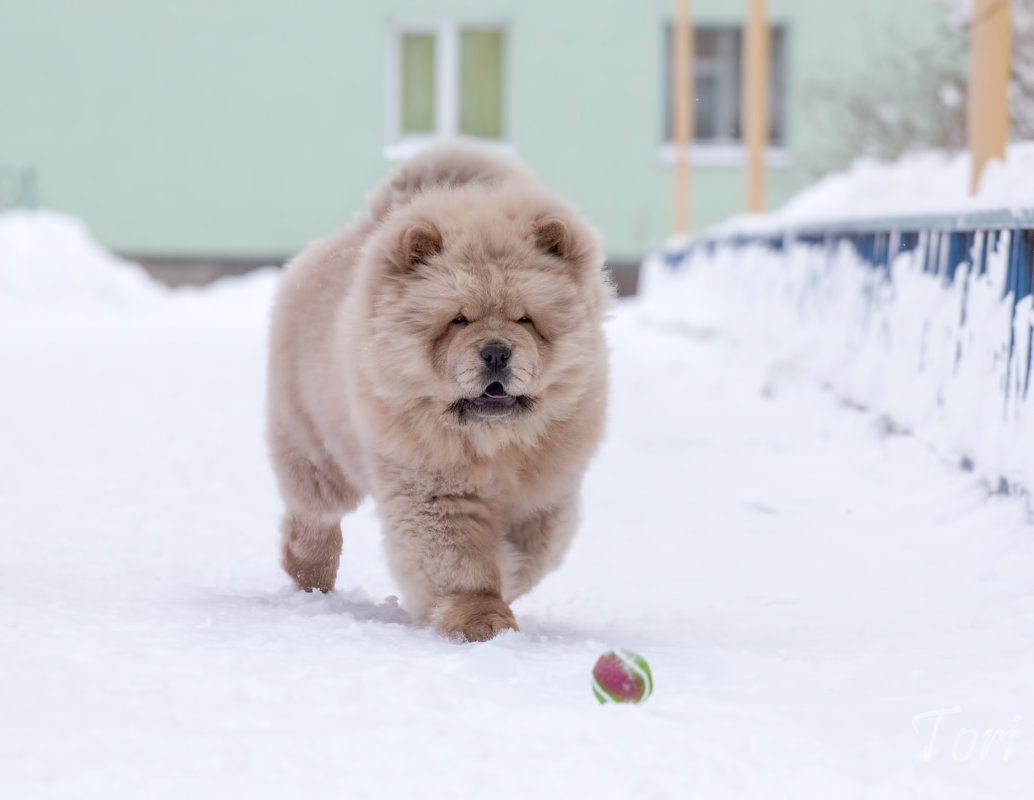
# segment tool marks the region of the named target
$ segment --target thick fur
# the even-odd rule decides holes
[[[273,313],[269,370],[268,433],[272,459],[286,508],[282,525],[282,565],[302,589],[329,591],[334,586],[342,544],[340,520],[369,494],[378,504],[390,564],[412,616],[457,639],[483,640],[517,624],[508,604],[558,565],[575,530],[581,477],[602,433],[607,387],[607,354],[601,324],[612,294],[597,236],[570,208],[513,160],[466,145],[451,145],[423,153],[395,173],[369,199],[370,213],[339,234],[313,243],[286,267]],[[480,398],[495,379],[504,385],[510,406],[485,408]],[[489,346],[505,348],[506,360],[493,372]]]

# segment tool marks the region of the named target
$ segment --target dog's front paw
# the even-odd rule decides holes
[[[325,561],[306,561],[293,552],[290,548],[286,548],[283,553],[282,560],[283,569],[294,579],[299,588],[311,593],[315,588],[324,593],[330,592],[334,587],[337,570],[336,560],[329,563]]]
[[[471,642],[487,641],[506,629],[519,630],[512,612],[508,605],[498,595],[486,594],[457,594],[443,600],[433,615],[436,627],[441,633],[455,640]]]

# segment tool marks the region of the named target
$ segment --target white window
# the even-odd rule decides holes
[[[693,53],[693,147],[691,152],[695,161],[718,163],[734,163],[742,159],[741,89],[742,85],[742,29],[738,27],[695,26],[694,30]],[[785,32],[781,26],[772,26],[770,31],[769,140],[769,160],[778,163],[786,158],[785,151],[780,152],[785,145]],[[666,37],[665,84],[665,137],[670,144],[672,136],[671,93],[671,47],[669,30]]]
[[[387,51],[387,156],[397,158],[406,157],[435,139],[460,135],[496,142],[504,141],[506,119],[504,98],[505,32],[500,26],[462,25],[451,22],[397,25],[390,30]]]

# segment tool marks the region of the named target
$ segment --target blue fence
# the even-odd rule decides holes
[[[1010,367],[1016,351],[1016,304],[1031,294],[1034,286],[1034,212],[1034,211],[980,212],[959,215],[848,220],[842,222],[805,225],[776,232],[736,233],[696,236],[685,245],[665,252],[665,261],[675,269],[702,252],[712,256],[719,247],[762,246],[776,252],[783,252],[794,246],[821,248],[832,254],[846,246],[854,250],[860,259],[890,279],[892,259],[905,252],[918,258],[922,271],[951,285],[956,279],[967,280],[971,274],[985,275],[989,255],[1006,246],[1007,269],[1002,294],[1003,298],[1011,297],[1013,313],[1008,352]],[[1007,395],[1015,392],[1025,398],[1031,384],[1031,354],[1034,341],[1034,326],[1027,324],[1026,364],[1021,365],[1020,386],[1004,386]],[[966,323],[966,296],[964,292],[959,325]]]

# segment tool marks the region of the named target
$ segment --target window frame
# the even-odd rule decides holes
[[[781,92],[781,105],[777,110],[774,105],[774,91],[770,96],[770,125],[777,117],[781,132],[780,142],[769,141],[764,154],[765,165],[780,167],[790,166],[793,161],[789,144],[790,138],[787,110],[787,86],[789,25],[779,22],[771,25],[772,30],[779,29],[781,41],[778,54],[773,44],[770,57],[780,65],[780,72],[771,76],[776,91]],[[697,165],[718,167],[739,166],[745,162],[746,151],[742,136],[742,119],[739,139],[729,136],[706,139],[697,139],[693,130],[690,141],[690,162]],[[676,148],[671,136],[671,25],[670,20],[663,29],[666,39],[665,89],[662,143],[658,152],[658,160],[667,166],[676,162]],[[724,33],[717,44],[720,52],[732,47],[728,33],[738,33],[742,43],[745,30],[743,25],[733,22],[699,23],[694,30],[706,30]],[[727,119],[717,121],[720,128],[722,122],[730,123],[738,118],[740,111],[734,107],[729,97],[718,97],[716,103]],[[728,61],[717,55],[703,60],[711,62],[703,72],[716,75],[728,71]],[[700,59],[694,47],[693,59],[695,69]],[[694,69],[694,86],[699,71]]]
[[[716,119],[715,128],[717,135],[704,139],[698,139],[694,130],[692,137],[693,145],[732,145],[742,142],[742,135],[738,139],[728,135],[722,135],[721,131],[731,129],[738,120],[740,110],[735,107],[737,69],[736,58],[739,54],[742,59],[742,45],[738,54],[736,49],[736,31],[740,33],[742,43],[742,29],[731,26],[700,26],[699,30],[710,32],[716,36],[715,41],[716,56],[701,58],[694,47],[693,70],[694,85],[698,77],[711,77],[719,88],[727,91],[719,91],[715,98]],[[694,119],[699,123],[698,114]]]
[[[467,137],[486,145],[512,151],[509,141],[511,122],[512,27],[505,21],[496,19],[410,19],[391,22],[387,27],[385,47],[385,157],[395,160],[406,159],[436,142],[460,136],[461,36],[464,31],[497,31],[501,33],[501,67],[500,138]],[[432,133],[411,134],[403,133],[401,122],[401,62],[403,37],[408,34],[430,34],[435,36],[435,129]]]

